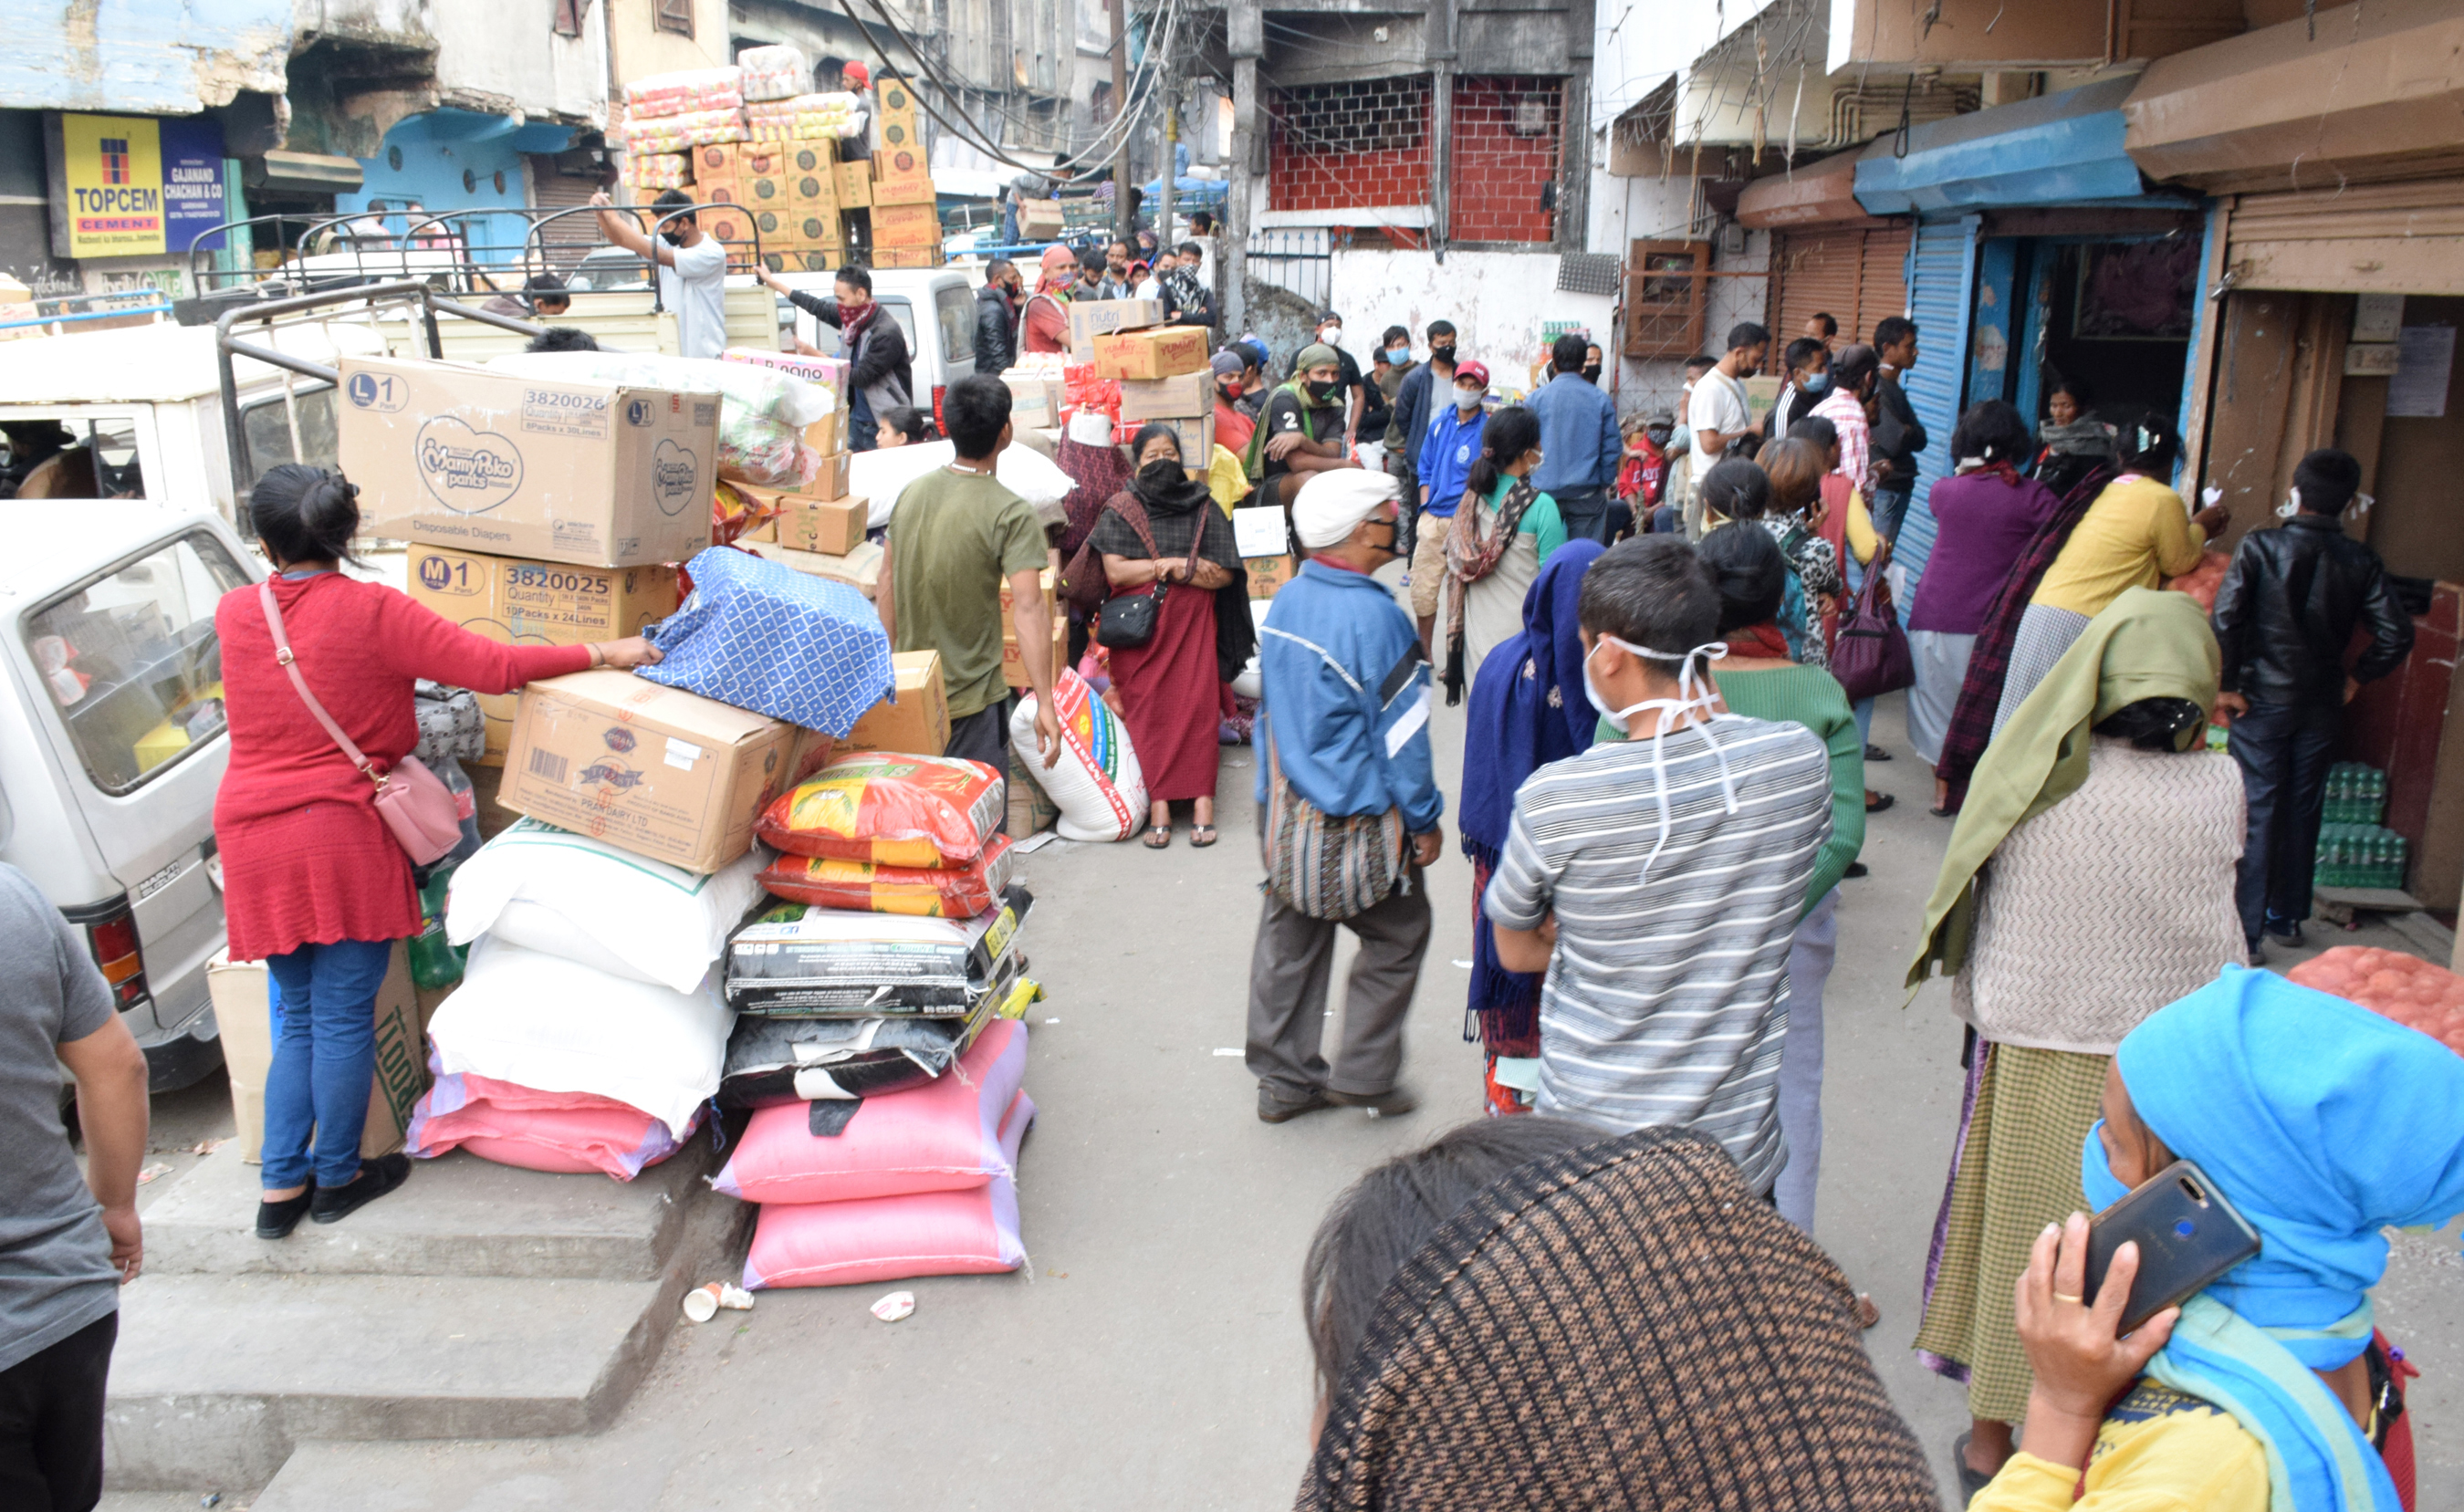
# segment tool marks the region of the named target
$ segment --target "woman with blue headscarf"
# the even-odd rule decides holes
[[[1551,553],[1524,597],[1522,632],[1504,640],[1480,662],[1470,693],[1460,812],[1464,852],[1473,863],[1474,962],[1463,1038],[1486,1048],[1485,1107],[1491,1115],[1529,1112],[1537,1090],[1541,974],[1508,972],[1498,963],[1493,929],[1481,907],[1486,884],[1506,844],[1517,790],[1538,767],[1577,754],[1592,745],[1596,715],[1584,692],[1578,603],[1582,577],[1605,548],[1595,542],[1577,539]]]
[[[2102,1117],[2082,1145],[2082,1185],[2090,1203],[2105,1207],[2179,1158],[2189,1159],[2260,1234],[2261,1254],[2125,1339],[2114,1335],[2127,1286],[2123,1247],[2093,1305],[2082,1302],[2088,1221],[2079,1214],[2040,1236],[2018,1289],[2016,1324],[2035,1373],[2023,1449],[1969,1505],[1976,1512],[2179,1506],[2216,1512],[2398,1512],[2411,1466],[2381,1457],[2401,1404],[2374,1332],[2368,1290],[2386,1270],[2386,1227],[2440,1226],[2464,1211],[2464,1059],[2438,1041],[2340,998],[2234,965],[2211,984],[2156,1012],[2121,1041],[2102,1097]]]

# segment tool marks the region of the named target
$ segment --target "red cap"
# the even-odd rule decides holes
[[[1458,384],[1466,378],[1474,380],[1485,390],[1490,384],[1490,375],[1485,364],[1477,361],[1467,360],[1456,364],[1454,380]]]
[[[844,64],[842,70],[843,79],[858,89],[868,87],[869,82],[869,72],[867,65],[859,61],[850,61]]]

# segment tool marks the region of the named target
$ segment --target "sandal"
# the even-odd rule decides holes
[[[1880,1309],[1869,1293],[1858,1292],[1855,1299],[1855,1319],[1860,1330],[1869,1330],[1878,1326],[1881,1319]]]
[[[1208,824],[1194,824],[1191,833],[1191,844],[1193,848],[1206,848],[1216,844],[1220,837],[1215,825]]]
[[[1168,848],[1172,842],[1173,832],[1171,825],[1151,826],[1143,844],[1145,847],[1154,850]]]
[[[1881,813],[1892,807],[1896,800],[1895,795],[1887,794],[1874,793],[1869,790],[1865,804],[1865,811],[1869,814]]]

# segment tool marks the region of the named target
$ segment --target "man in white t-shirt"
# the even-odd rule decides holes
[[[661,193],[651,207],[659,216],[656,238],[645,233],[632,211],[616,209],[604,190],[591,197],[601,228],[608,240],[656,264],[660,304],[677,318],[680,356],[716,360],[727,345],[724,302],[724,280],[727,257],[725,245],[702,231],[690,208],[693,202],[688,194],[672,189]],[[687,213],[671,213],[684,207]]]
[[[1739,323],[1728,332],[1727,355],[1695,384],[1687,405],[1686,425],[1693,434],[1692,460],[1688,474],[1697,486],[1691,488],[1684,507],[1688,538],[1699,538],[1703,531],[1699,480],[1722,459],[1730,446],[1753,428],[1745,382],[1758,371],[1771,341],[1768,330],[1750,321]]]

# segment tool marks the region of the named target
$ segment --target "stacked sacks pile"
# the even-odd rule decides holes
[[[759,878],[775,858],[754,838],[757,821],[784,788],[826,764],[830,748],[891,686],[888,646],[877,618],[860,597],[736,551],[710,549],[686,565],[693,586],[681,610],[649,631],[667,653],[657,681],[601,669],[535,683],[522,693],[501,798],[527,815],[458,868],[444,910],[447,939],[471,951],[462,983],[429,1025],[435,1084],[414,1112],[410,1152],[431,1157],[458,1148],[498,1162],[551,1172],[599,1171],[624,1180],[679,1150],[718,1090],[735,1016],[715,967],[746,914],[766,902]]]
[[[746,48],[737,55],[737,69],[740,77],[741,99],[747,103],[784,100],[808,91],[813,78],[810,63],[801,49],[784,43]]]
[[[1023,1263],[1014,1181],[1018,1149],[1035,1110],[1021,1089],[1026,1029],[1015,1018],[1037,994],[1016,943],[1032,897],[1009,882],[1009,840],[999,831],[1007,800],[1001,776],[978,761],[877,751],[838,760],[773,802],[758,833],[781,852],[759,878],[784,904],[737,932],[727,948],[726,993],[738,1017],[718,1095],[721,1106],[758,1109],[717,1188],[762,1206],[744,1282],[748,1287],[839,1284],[919,1275],[1013,1270]]]
[[[624,182],[635,190],[648,191],[651,195],[667,189],[686,187],[693,183],[690,154],[680,151],[645,151],[628,153],[624,171]]]
[[[863,133],[867,118],[853,94],[841,92],[804,94],[748,105],[745,112],[751,139],[757,141],[851,139]]]
[[[747,141],[746,121],[741,107],[697,111],[629,121],[624,128],[622,140],[627,154],[679,154],[700,145]]]
[[[736,65],[671,72],[647,77],[625,84],[625,101],[628,120],[639,121],[741,108],[746,99],[742,69]]]

